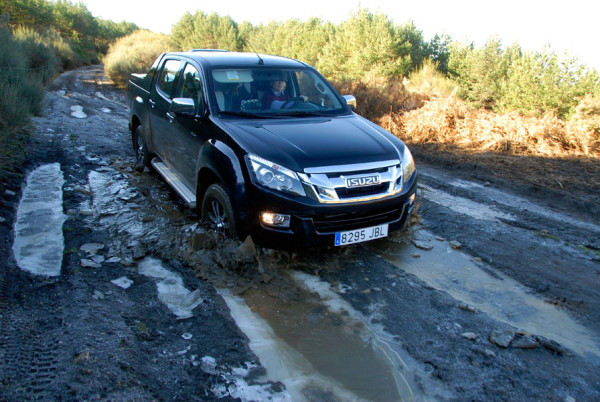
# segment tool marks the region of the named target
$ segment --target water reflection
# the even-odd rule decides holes
[[[495,271],[481,262],[475,262],[471,256],[454,249],[446,241],[429,240],[429,245],[434,247],[428,251],[417,249],[414,245],[400,244],[389,240],[367,243],[366,247],[389,262],[421,279],[437,289],[445,291],[454,298],[475,307],[496,319],[507,323],[521,330],[552,339],[583,356],[587,356],[596,360],[600,358],[600,352],[597,336],[574,320],[565,312],[545,302],[540,298],[532,294],[530,290],[516,281]],[[434,235],[421,229],[416,235],[422,239],[435,239]],[[420,258],[413,258],[414,254],[419,254]]]
[[[330,309],[308,292],[302,296],[302,303],[296,298],[290,304],[268,294],[265,290],[252,289],[245,292],[242,298],[233,296],[226,290],[219,291],[229,306],[238,325],[250,339],[250,345],[267,371],[268,380],[284,382],[292,400],[358,400],[393,401],[414,399],[413,392],[394,363],[374,339],[371,332],[359,321],[354,319],[347,313]]]

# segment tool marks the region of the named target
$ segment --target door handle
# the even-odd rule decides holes
[[[172,123],[175,117],[175,115],[170,112],[167,112],[166,115],[170,123]]]
[[[155,103],[157,102],[153,101],[155,100],[149,99],[149,102],[152,108],[156,107],[155,106]]]

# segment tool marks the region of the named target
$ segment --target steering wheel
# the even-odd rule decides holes
[[[301,96],[297,96],[299,97],[294,97],[290,99],[282,104],[281,109],[285,109],[289,107],[292,103],[297,102],[306,102],[304,98]]]

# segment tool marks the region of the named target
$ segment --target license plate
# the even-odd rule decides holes
[[[388,223],[383,225],[375,226],[366,228],[349,231],[341,232],[336,233],[335,238],[335,246],[339,246],[362,242],[380,238],[387,237],[388,233]]]

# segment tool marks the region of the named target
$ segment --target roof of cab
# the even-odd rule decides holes
[[[292,59],[284,57],[271,55],[252,53],[232,52],[220,50],[206,49],[196,49],[186,52],[177,52],[172,54],[184,56],[193,59],[204,66],[223,67],[233,66],[240,67],[269,66],[276,67],[307,67],[308,65],[302,62]]]

